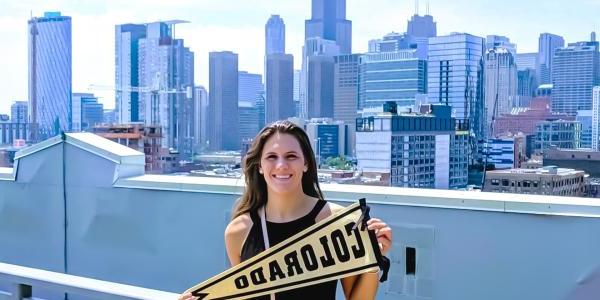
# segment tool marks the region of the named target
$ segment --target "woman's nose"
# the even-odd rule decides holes
[[[286,158],[281,158],[277,160],[276,167],[278,169],[286,169],[288,166],[288,162],[284,159]]]

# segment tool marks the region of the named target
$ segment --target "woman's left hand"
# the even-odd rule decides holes
[[[374,230],[377,238],[382,255],[386,255],[390,249],[392,245],[392,231],[390,227],[385,223],[379,219],[375,218],[372,218],[367,221],[368,229],[370,230]]]

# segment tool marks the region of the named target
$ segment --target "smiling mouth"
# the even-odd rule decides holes
[[[292,175],[290,174],[286,175],[274,175],[271,177],[278,179],[288,179],[292,177]]]

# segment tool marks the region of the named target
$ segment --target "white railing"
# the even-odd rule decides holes
[[[43,270],[8,264],[0,263],[0,283],[6,283],[13,286],[13,291],[0,291],[0,300],[8,299],[15,300],[27,299],[31,298],[33,289],[38,288],[55,291],[61,293],[73,294],[92,299],[122,300],[129,299],[157,300],[168,299],[177,299],[179,295],[173,293],[116,283]]]

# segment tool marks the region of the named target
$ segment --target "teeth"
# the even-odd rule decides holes
[[[291,175],[276,175],[274,176],[278,179],[287,179],[291,177]]]

